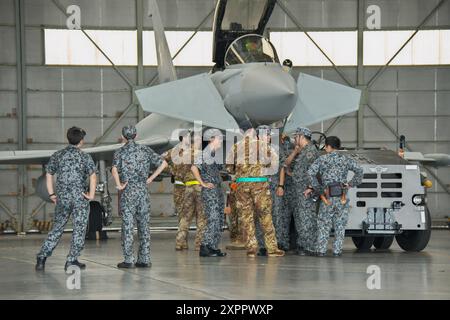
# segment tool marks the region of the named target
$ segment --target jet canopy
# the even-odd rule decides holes
[[[228,48],[225,55],[224,64],[226,66],[241,64],[262,62],[271,63],[280,63],[274,47],[266,38],[256,34],[248,34],[250,35],[245,35],[235,40]]]
[[[225,67],[224,62],[225,54],[230,45],[237,39],[242,36],[252,34],[263,35],[266,26],[273,11],[276,4],[276,0],[217,0],[213,26],[214,41],[213,48],[213,62],[216,63],[215,68],[220,70]]]

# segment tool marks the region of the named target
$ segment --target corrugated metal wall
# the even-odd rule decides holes
[[[26,90],[27,112],[27,149],[59,149],[65,144],[65,130],[75,124],[88,130],[87,142],[90,146],[121,113],[131,101],[132,97],[128,86],[111,67],[73,67],[45,66],[43,29],[49,27],[65,28],[66,18],[50,0],[24,0],[25,10]],[[369,95],[370,104],[382,115],[399,134],[405,134],[415,151],[450,153],[450,67],[391,67],[386,70],[371,89]],[[1,0],[0,8],[0,150],[14,150],[18,148],[18,136],[19,128],[17,115],[18,105],[15,0]],[[357,29],[357,0],[290,0],[285,2],[306,28],[328,30]],[[77,3],[81,8],[82,27],[86,28],[115,29],[136,29],[136,0],[60,0],[63,7]],[[437,0],[380,0],[367,2],[381,6],[381,24],[383,28],[396,29],[413,29],[438,2]],[[169,29],[194,29],[214,6],[214,0],[167,0],[159,2],[164,24]],[[370,110],[366,109],[364,115],[364,147],[396,148],[396,139]],[[17,213],[18,172],[14,166],[1,166],[0,171],[0,199],[13,213]],[[170,183],[166,182],[152,186],[154,215],[173,213],[170,191]],[[443,217],[449,214],[450,196],[435,182],[429,202],[433,217]],[[355,146],[357,139],[356,115],[348,115],[330,133],[341,136],[347,146]],[[39,176],[41,169],[28,167],[28,180],[26,188],[28,216],[41,203],[33,194],[33,179]],[[425,26],[430,27],[450,28],[450,5],[448,0]],[[280,8],[276,7],[270,23],[271,30],[296,29]],[[339,82],[343,81],[332,68],[297,68],[295,72],[301,71]],[[133,109],[103,143],[117,143],[120,126],[137,121],[137,112]],[[179,76],[184,77],[208,70],[194,67],[178,69]],[[137,67],[119,68],[133,82],[137,82]],[[53,208],[44,206],[35,214],[37,219],[46,219]],[[450,184],[450,168],[435,170],[439,177]],[[356,68],[343,68],[344,72],[352,81],[356,82]],[[149,81],[156,72],[155,68],[145,68],[145,83]],[[369,80],[378,68],[365,68],[365,81]],[[5,209],[0,206],[0,223],[9,219]],[[327,129],[331,121],[318,125],[316,129]],[[144,28],[151,28],[151,20],[144,18]],[[210,21],[203,27],[207,30],[211,28]],[[24,229],[31,223],[28,218]],[[144,13],[148,9],[144,0]]]

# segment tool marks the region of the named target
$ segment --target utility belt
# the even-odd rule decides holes
[[[186,186],[199,185],[200,183],[196,180],[192,180],[184,182],[177,180],[176,179],[174,183],[175,185]]]
[[[345,189],[345,188],[342,183],[336,182],[337,183],[332,183],[328,185],[325,189],[323,194],[319,196],[321,197],[320,198],[326,205],[330,205],[329,197],[330,198],[340,198],[341,202],[341,204],[346,204],[347,200]]]
[[[236,179],[236,183],[254,182],[267,182],[270,180],[266,177],[241,177]]]

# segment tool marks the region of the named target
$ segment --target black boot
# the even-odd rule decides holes
[[[46,257],[37,257],[37,260],[35,268],[36,271],[44,271],[45,269],[45,267]]]
[[[265,248],[260,248],[257,253],[257,256],[267,256],[267,249]]]
[[[72,262],[67,261],[64,268],[66,272],[68,268],[68,267],[72,265],[76,266],[83,270],[84,268],[85,270],[86,266],[84,263],[81,263],[77,260],[76,260]]]
[[[210,252],[208,247],[203,245],[201,245],[200,248],[200,254],[199,252],[200,257],[209,257],[211,256],[211,252]]]
[[[228,254],[223,252],[219,249],[215,249],[209,248],[210,252],[213,252],[218,255],[215,256],[219,257],[223,257],[227,255]]]
[[[122,262],[118,264],[117,267],[119,268],[123,268],[127,269],[134,268],[134,267],[133,263]]]
[[[135,267],[140,268],[149,268],[153,265],[152,264],[151,262],[147,263],[136,262],[135,265]]]

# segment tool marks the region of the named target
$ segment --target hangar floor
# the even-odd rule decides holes
[[[450,232],[446,230],[435,230],[426,251],[419,253],[404,253],[395,243],[389,252],[356,253],[350,238],[346,240],[343,258],[330,258],[301,257],[290,254],[282,258],[247,258],[244,251],[229,251],[226,258],[199,258],[196,251],[174,252],[174,232],[153,232],[152,237],[152,251],[153,267],[149,269],[118,270],[115,266],[121,260],[120,233],[109,233],[110,239],[105,242],[88,241],[81,260],[87,264],[87,269],[81,273],[81,290],[67,290],[66,285],[66,276],[63,269],[71,234],[65,234],[59,246],[48,260],[45,273],[34,272],[35,255],[45,235],[9,236],[0,236],[0,299],[281,299],[450,299]],[[381,290],[369,290],[365,284],[369,276],[366,272],[369,265],[378,265],[381,271]],[[224,243],[228,242],[228,232],[224,232]]]

